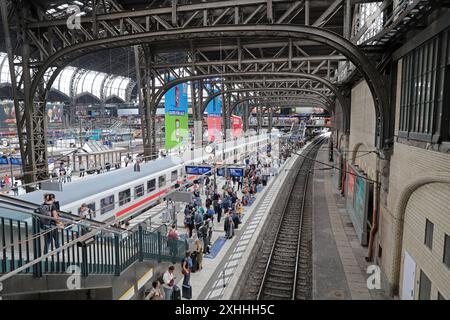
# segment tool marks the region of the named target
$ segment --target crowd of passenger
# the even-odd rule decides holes
[[[178,215],[183,214],[184,238],[194,244],[193,249],[185,252],[185,256],[181,263],[180,268],[183,275],[183,290],[187,288],[190,292],[187,296],[192,294],[190,283],[191,273],[201,271],[203,267],[203,259],[205,255],[212,254],[212,241],[214,233],[219,231],[218,225],[223,221],[224,240],[232,239],[242,223],[244,215],[244,207],[252,205],[258,192],[267,184],[271,176],[277,175],[280,167],[300,144],[289,144],[281,147],[279,159],[274,159],[270,156],[262,157],[257,156],[246,160],[242,176],[228,176],[219,189],[215,176],[200,176],[190,187],[186,180],[185,189],[192,192],[192,201],[184,206],[183,210],[178,210],[174,201],[169,197],[166,202],[166,208],[163,212],[163,222],[172,225],[166,235],[167,239],[167,247],[173,257],[178,255],[178,241],[182,239],[177,226]],[[58,230],[64,227],[58,214],[59,205],[53,194],[44,194],[44,202],[37,210],[40,215],[50,217],[54,219],[41,219],[41,228],[44,232],[44,254],[60,246],[58,234]],[[171,266],[164,274],[161,281],[155,281],[150,292],[146,295],[146,299],[164,299],[169,300],[181,298],[180,290],[175,284],[175,266]],[[78,212],[79,218],[80,235],[84,235],[90,231],[87,219],[95,218],[95,211],[91,210],[86,204],[82,204]],[[67,171],[61,162],[59,177],[67,177]],[[128,225],[125,221],[115,226],[126,229]]]
[[[232,239],[235,234],[235,230],[240,228],[244,214],[244,207],[249,206],[254,202],[256,195],[268,182],[271,176],[277,175],[279,168],[291,154],[292,148],[282,148],[280,159],[273,159],[269,156],[260,158],[257,154],[256,159],[247,159],[243,172],[243,176],[228,176],[223,184],[219,189],[214,176],[200,176],[190,187],[184,189],[192,192],[192,201],[184,206],[179,213],[183,215],[184,234],[177,231],[177,207],[172,199],[167,199],[166,208],[163,212],[162,219],[164,223],[171,223],[171,227],[167,234],[168,243],[172,254],[176,254],[175,247],[170,245],[183,237],[194,242],[194,250],[186,252],[180,267],[183,275],[182,289],[191,291],[190,282],[191,273],[202,270],[203,256],[211,254],[213,234],[221,230],[217,227],[222,220],[223,224],[224,240]],[[158,281],[154,282],[151,291],[147,294],[146,299],[179,299],[181,295],[178,288],[175,284],[174,271],[176,266],[171,266],[164,274],[160,285]]]

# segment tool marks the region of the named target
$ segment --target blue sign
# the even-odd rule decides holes
[[[243,177],[244,175],[244,170],[241,168],[228,168],[229,172],[229,175],[232,177]]]
[[[221,111],[222,105],[222,100],[220,95],[210,101],[207,106],[207,110],[208,116],[213,116],[220,117],[222,114],[222,109]],[[213,90],[213,93],[217,93],[219,91],[217,90]]]
[[[202,175],[207,174],[211,172],[211,167],[193,166],[186,166],[185,169],[187,174],[194,175]]]
[[[21,158],[10,158],[11,164],[14,165],[22,165],[22,161]]]
[[[0,165],[5,165],[9,164],[8,159],[9,158],[1,157],[0,160]]]
[[[173,87],[166,92],[164,96],[165,100],[165,113],[171,116],[183,116],[188,114],[188,94],[187,96],[188,83],[182,83]],[[176,78],[169,78],[170,82]]]
[[[224,176],[224,169],[225,168],[221,167],[217,169],[217,175],[220,176]]]

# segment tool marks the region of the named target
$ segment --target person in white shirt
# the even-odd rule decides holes
[[[172,264],[164,274],[163,277],[163,286],[165,298],[165,300],[171,300],[172,298],[173,289],[174,283],[176,277],[173,274],[175,268]]]
[[[66,180],[67,182],[71,182],[72,170],[71,166],[67,166],[66,171]]]

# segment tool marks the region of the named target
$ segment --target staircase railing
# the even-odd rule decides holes
[[[0,222],[0,274],[7,274],[41,257],[46,253],[68,244],[73,244],[24,270],[20,273],[33,273],[35,277],[40,277],[44,274],[55,274],[68,272],[69,268],[77,267],[83,277],[92,274],[109,274],[120,275],[124,270],[137,261],[152,260],[178,262],[184,257],[186,246],[184,241],[168,239],[166,235],[160,231],[152,231],[146,230],[141,226],[131,231],[126,231],[122,234],[109,231],[101,230],[88,240],[75,243],[77,238],[91,231],[88,226],[78,225],[62,230],[55,227],[47,229],[41,228],[40,217],[31,217],[31,226],[28,222],[1,217]]]

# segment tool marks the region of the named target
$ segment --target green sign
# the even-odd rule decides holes
[[[166,150],[178,147],[184,144],[188,143],[189,136],[188,123],[188,110],[187,87],[187,83],[182,83],[171,88],[165,95],[165,146]]]

